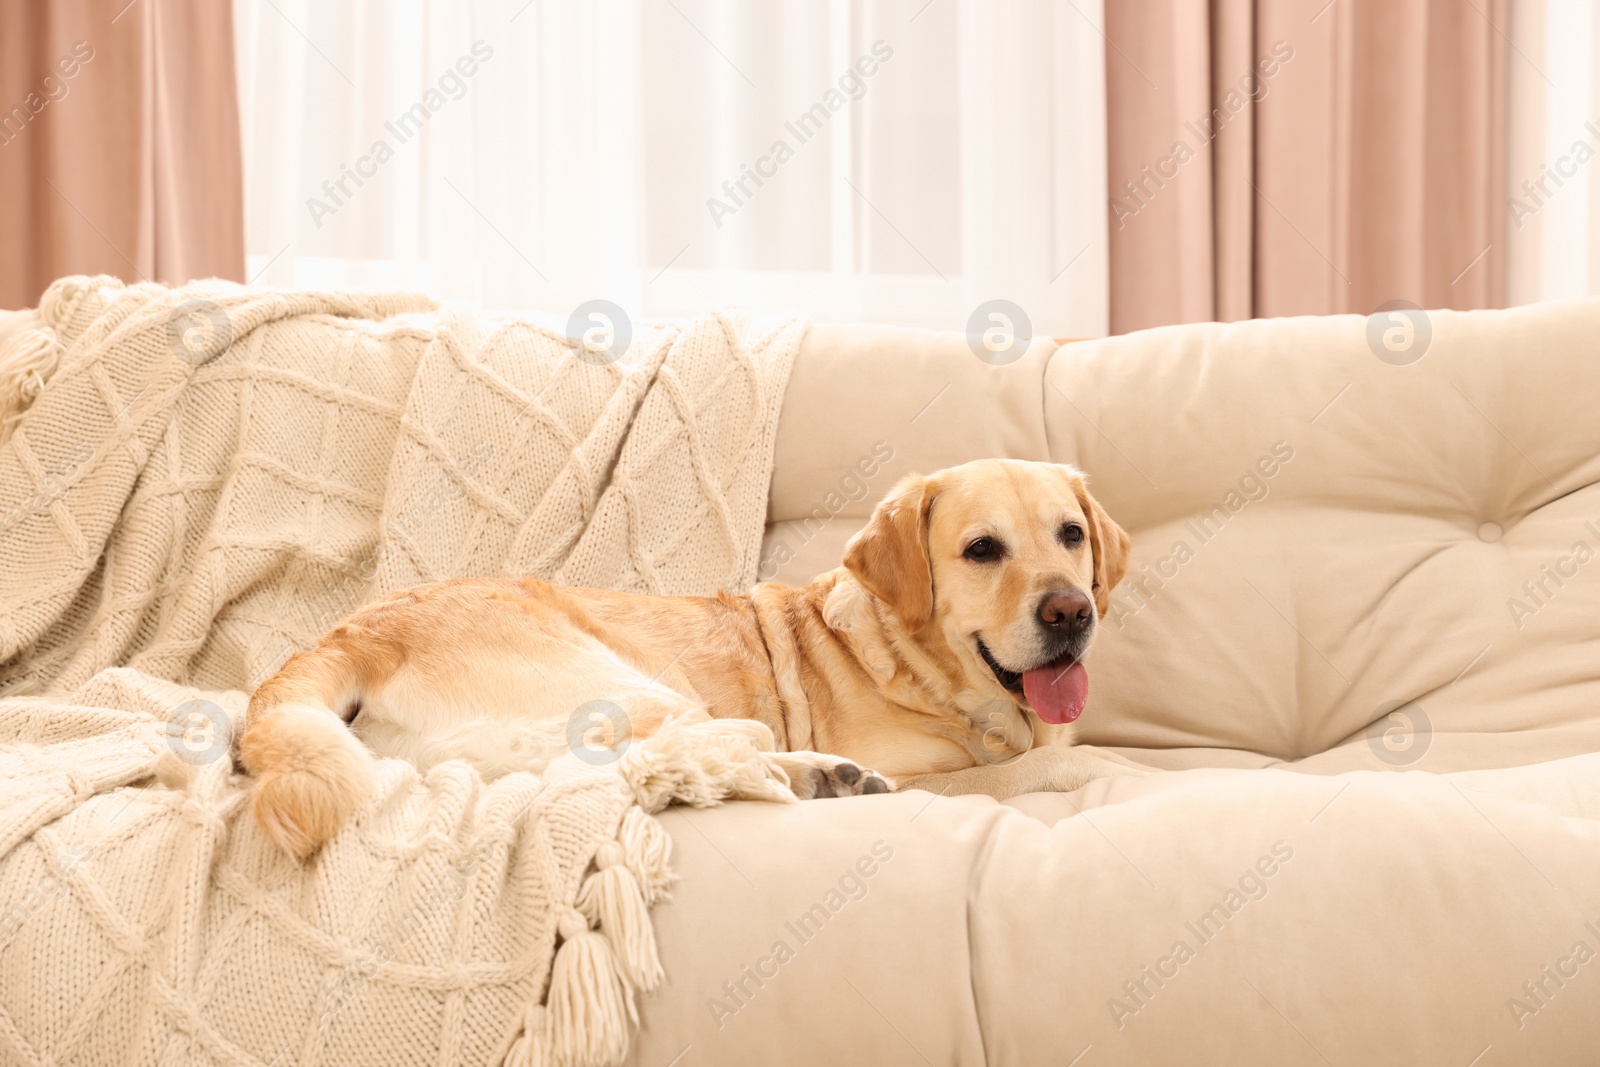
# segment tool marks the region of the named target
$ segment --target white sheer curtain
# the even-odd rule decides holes
[[[1022,307],[1035,334],[1102,335],[1107,325],[1104,81],[1100,0],[421,0],[235,0],[244,138],[250,274],[263,283],[290,286],[407,287],[496,307],[566,312],[596,297],[643,316],[688,314],[724,302],[799,309],[820,319],[964,328],[977,305],[1001,297]]]
[[[1591,0],[1516,0],[1511,6],[1509,73],[1507,219],[1509,304],[1600,295],[1600,79],[1595,74],[1600,58],[1600,22]]]

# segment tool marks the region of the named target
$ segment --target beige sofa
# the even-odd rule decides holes
[[[666,813],[682,883],[655,915],[669,982],[643,1001],[632,1064],[877,1063],[1579,1064],[1600,1047],[1600,400],[1600,303],[1431,315],[1398,357],[1359,316],[1178,327],[1059,347],[1041,340],[1007,367],[980,362],[959,335],[815,326],[804,343],[783,405],[762,576],[797,582],[836,564],[842,545],[897,476],[994,454],[1075,463],[1134,540],[1133,564],[1090,659],[1091,697],[1078,736],[1173,772],[1010,801],[909,793],[781,808],[747,804]]]
[[[644,1067],[705,1064],[1581,1064],[1600,1051],[1600,703],[1600,305],[1578,304],[1419,319],[1408,352],[1386,347],[1394,323],[1353,317],[1191,326],[1062,347],[1041,341],[1003,367],[979,361],[959,335],[815,326],[806,334],[783,402],[760,576],[799,581],[827,567],[896,476],[984,455],[1076,462],[1134,541],[1133,565],[1096,646],[1080,736],[1164,770],[1009,802],[911,792],[798,805],[738,804],[662,815],[675,843],[676,897],[651,911],[668,980],[642,998],[629,1061]],[[432,374],[453,375],[452,351],[387,298],[220,291],[242,339],[214,363],[179,365],[164,309],[188,295],[141,290],[112,320],[67,316],[97,349],[43,404],[89,413],[72,433],[109,440],[107,476],[75,494],[49,492],[50,523],[18,473],[1,479],[34,531],[12,539],[65,576],[51,594],[73,604],[104,543],[159,570],[185,608],[91,648],[81,674],[123,660],[226,689],[283,646],[244,639],[285,625],[303,643],[357,594],[324,578],[385,557],[367,549],[426,500],[425,562],[456,559],[468,521],[497,510],[417,474],[435,450],[400,451],[396,423],[458,430]],[[0,971],[1,1046],[104,1062],[171,1055],[208,1026],[234,1043],[216,1062],[270,1062],[332,1008],[344,1062],[382,1060],[385,1041],[435,1062],[467,1032],[486,1063],[507,1023],[543,1032],[519,982],[543,986],[545,965],[473,986],[474,1024],[459,1024],[467,986],[453,954],[493,964],[522,942],[555,951],[549,910],[500,904],[525,888],[505,849],[460,908],[427,912],[443,934],[408,937],[418,962],[384,972],[385,1005],[339,1013],[348,951],[389,943],[385,915],[407,915],[421,862],[388,862],[409,821],[467,830],[473,789],[464,768],[427,778],[388,764],[396,795],[312,867],[296,869],[241,817],[206,816],[242,796],[214,754],[192,789],[151,775],[167,744],[141,742],[157,711],[132,725],[115,774],[82,759],[54,777],[36,757],[58,722],[32,706],[15,713],[18,759],[91,829],[127,809],[152,819],[129,846],[102,847],[70,893],[36,894]],[[193,523],[166,521],[181,493],[158,493],[185,447],[221,462],[245,421],[227,390],[205,394],[229,433],[192,434],[180,413],[113,432],[149,383],[211,388],[290,367],[304,380],[356,365],[371,396],[340,396],[382,414],[321,438],[349,482],[344,509],[318,509],[318,563],[300,587],[233,572],[190,566],[213,535],[242,543],[274,515],[257,487],[245,505]],[[316,443],[289,401],[253,407],[251,443],[293,459]],[[242,883],[293,901],[255,929],[254,955],[203,933],[244,909]],[[478,353],[514,378],[561,354],[551,334]],[[117,694],[85,700],[73,730],[121,729],[134,701]],[[83,932],[129,915],[155,931],[177,914],[184,939],[94,938]],[[359,893],[318,891],[316,880],[371,855],[383,860]],[[63,809],[10,803],[4,839],[14,846]],[[60,887],[31,868],[46,852],[12,847],[0,874]],[[175,1043],[140,1045],[107,1019],[148,1017]],[[181,865],[189,911],[150,890]],[[509,553],[485,535],[465,565],[489,570]],[[52,526],[95,531],[64,561]],[[302,482],[281,477],[270,500],[299,504]],[[5,623],[43,628],[35,597]],[[349,456],[396,449],[391,472]],[[13,471],[58,471],[12,448]],[[632,481],[660,487],[646,448]],[[752,543],[759,519],[759,477],[744,526]],[[86,886],[116,883],[121,912]],[[679,339],[710,336],[730,336],[710,319]],[[170,986],[189,999],[118,994]],[[518,775],[481,793],[496,808]],[[0,338],[30,319],[0,316]]]

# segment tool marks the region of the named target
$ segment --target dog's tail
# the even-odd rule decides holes
[[[256,779],[251,800],[253,815],[268,837],[299,860],[309,857],[336,834],[373,792],[376,759],[346,726],[361,698],[361,671],[342,648],[325,644],[295,655],[251,696],[239,745],[240,760],[246,772]]]

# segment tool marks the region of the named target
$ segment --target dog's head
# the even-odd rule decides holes
[[[869,593],[889,609],[906,635],[922,645],[944,645],[951,655],[934,657],[958,665],[957,688],[1007,695],[1050,723],[1076,720],[1087,698],[1087,676],[1082,663],[1113,589],[1125,573],[1130,539],[1088,492],[1083,476],[1068,465],[985,459],[925,476],[911,475],[898,483],[846,549],[843,565]]]

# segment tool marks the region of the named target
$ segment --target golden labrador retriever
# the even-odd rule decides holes
[[[1105,514],[1073,467],[1036,462],[984,460],[900,481],[847,546],[842,566],[798,588],[767,582],[746,596],[656,597],[554,586],[534,579],[461,579],[417,587],[364,608],[287,663],[252,695],[240,744],[240,760],[256,781],[251,804],[264,831],[294,856],[309,856],[331,837],[371,794],[375,752],[427,765],[464,758],[486,776],[543,768],[567,749],[574,708],[615,708],[609,744],[647,739],[669,723],[751,719],[772,733],[765,771],[800,799],[881,792],[898,786],[1003,798],[1034,790],[1074,790],[1093,778],[1142,769],[1110,754],[1072,745],[1064,727],[1079,716],[1088,697],[1084,655],[1126,565],[1129,537]]]

